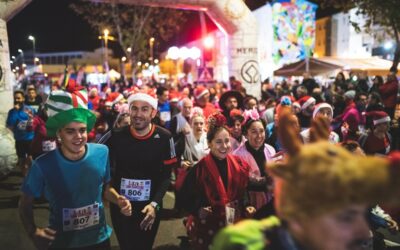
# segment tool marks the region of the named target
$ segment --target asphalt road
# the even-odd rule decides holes
[[[6,250],[29,250],[34,249],[33,245],[25,232],[18,215],[17,206],[20,193],[20,186],[23,178],[14,173],[12,173],[7,179],[0,181],[0,248]],[[164,199],[164,205],[165,209],[161,212],[162,219],[158,233],[154,245],[154,249],[187,249],[185,246],[185,238],[186,234],[183,226],[182,219],[172,216],[172,209],[174,202],[174,194],[168,191]],[[35,202],[34,211],[35,220],[38,226],[46,226],[48,222],[48,216],[49,212],[47,203],[43,203]],[[120,249],[114,233],[111,237],[112,250],[116,250]],[[106,209],[107,222],[111,225],[111,221],[108,209]],[[181,248],[182,241],[181,238],[183,238],[183,244]]]

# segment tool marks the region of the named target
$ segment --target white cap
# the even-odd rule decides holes
[[[146,102],[152,106],[156,111],[157,109],[158,103],[157,99],[147,94],[143,93],[137,93],[129,96],[128,101],[129,106],[131,106],[131,103],[134,101],[142,101]]]

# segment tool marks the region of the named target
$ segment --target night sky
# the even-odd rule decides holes
[[[82,51],[91,51],[97,48],[101,47],[101,41],[97,39],[98,34],[92,30],[88,24],[78,16],[69,8],[69,4],[75,0],[34,0],[12,19],[7,23],[10,48],[10,55],[16,55],[19,48],[25,51],[32,50],[32,42],[27,39],[29,35],[33,35],[36,40],[36,51],[41,52]],[[200,37],[200,32],[193,32],[193,30],[200,30],[199,18],[194,12],[193,19],[189,20],[182,32],[168,43],[158,45],[158,50],[162,50],[171,45],[180,44]],[[266,3],[266,0],[245,0],[246,4],[252,9],[260,7]],[[110,47],[118,54],[119,48],[117,44],[110,43]],[[317,16],[325,15],[327,11],[318,10]],[[215,28],[211,21],[208,22],[209,29]],[[198,29],[193,29],[193,27],[198,27]]]

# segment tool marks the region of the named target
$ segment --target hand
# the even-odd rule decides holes
[[[388,228],[390,231],[390,232],[394,233],[400,230],[399,229],[397,222],[392,219],[388,219],[387,222]]]
[[[125,197],[121,195],[120,195],[117,200],[117,203],[121,210],[120,211],[123,215],[127,216],[131,216],[132,212],[132,207],[130,201]]]
[[[183,169],[184,167],[185,171],[187,169],[193,165],[188,161],[182,161],[181,165]]]
[[[145,206],[143,210],[141,212],[147,215],[145,217],[140,224],[141,229],[146,231],[151,229],[154,223],[156,215],[155,210],[155,208],[149,204],[150,205]]]
[[[255,214],[256,210],[253,206],[249,206],[247,207],[246,208],[246,217],[251,217]]]
[[[277,163],[282,162],[284,158],[284,151],[280,151],[278,152],[274,155],[272,156],[272,160]]]
[[[48,249],[53,240],[55,239],[56,231],[53,230],[49,228],[36,228],[32,235],[31,236],[34,244],[36,248],[40,250],[44,250]]]
[[[201,219],[205,219],[211,212],[212,214],[212,208],[210,207],[201,207],[199,210],[199,218]]]

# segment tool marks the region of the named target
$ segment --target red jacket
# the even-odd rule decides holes
[[[379,94],[381,95],[382,101],[385,107],[387,108],[391,108],[395,107],[397,98],[398,88],[398,80],[396,79],[386,83],[379,87]]]

